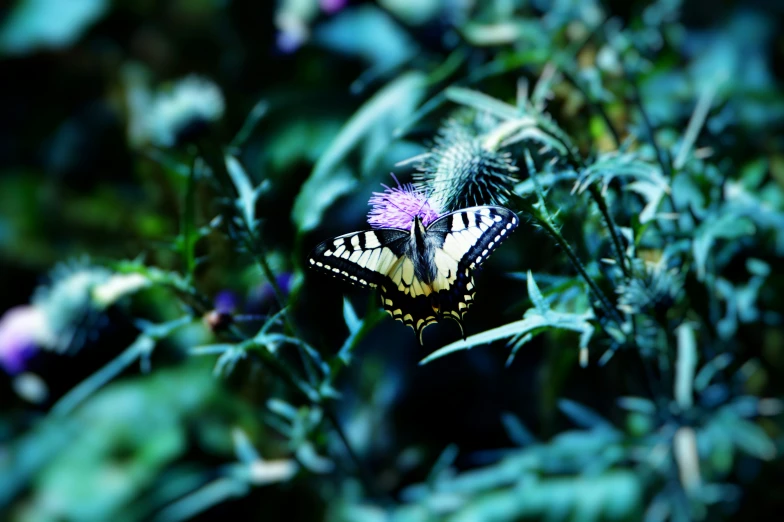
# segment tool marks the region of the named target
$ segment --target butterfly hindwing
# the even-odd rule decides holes
[[[473,301],[475,293],[473,273],[516,227],[520,221],[513,212],[501,207],[482,206],[468,208],[450,213],[438,219],[427,228],[427,235],[437,244],[433,258],[437,269],[433,284],[439,316],[449,318],[458,322],[462,330],[462,319]]]

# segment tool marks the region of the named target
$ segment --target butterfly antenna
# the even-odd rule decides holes
[[[424,200],[421,206],[418,210],[416,214],[416,215],[420,215],[421,212],[424,207],[430,203],[430,198],[433,193],[434,189],[435,188],[431,186],[428,190],[424,195]],[[434,211],[431,205],[430,211],[433,211],[437,216],[438,212],[434,212]]]

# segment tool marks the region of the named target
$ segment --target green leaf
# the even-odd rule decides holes
[[[550,38],[543,26],[538,20],[517,18],[493,23],[487,23],[469,22],[460,28],[461,32],[467,41],[473,45],[480,47],[485,46],[512,45],[538,47],[547,46],[550,42]]]
[[[527,273],[527,288],[529,297],[537,312],[543,315],[549,312],[549,308],[530,270]]]
[[[776,455],[776,447],[774,443],[763,429],[759,426],[750,421],[738,417],[734,415],[724,414],[722,424],[726,434],[733,442],[737,447],[746,453],[760,459],[765,460],[773,459]]]
[[[246,464],[250,464],[261,459],[260,455],[245,432],[240,427],[235,427],[232,431],[232,438],[233,440],[235,453],[240,461]]]
[[[442,475],[448,471],[449,467],[453,465],[459,453],[459,449],[457,445],[453,444],[449,444],[442,452],[439,456],[428,474],[427,482],[436,482]]]
[[[219,504],[228,502],[232,499],[245,497],[251,487],[247,482],[233,478],[221,477],[210,482],[166,507],[154,516],[153,522],[177,522],[194,519],[198,515]]]
[[[700,281],[704,281],[708,268],[707,264],[711,250],[718,239],[733,239],[754,234],[756,229],[753,223],[747,218],[739,216],[735,212],[730,213],[723,213],[711,219],[706,219],[695,233],[695,238],[693,242],[693,255],[697,270],[697,276]]]
[[[533,434],[528,430],[520,419],[515,415],[508,412],[501,413],[501,420],[509,439],[519,446],[526,446],[537,443],[537,441]]]
[[[256,203],[260,192],[266,188],[266,184],[262,183],[258,188],[254,188],[252,183],[241,163],[234,156],[227,154],[225,160],[227,171],[232,181],[238,195],[236,202],[237,209],[240,215],[247,225],[250,232],[254,232],[256,225]]]
[[[592,308],[581,314],[557,312],[546,308],[543,313],[536,308],[532,308],[526,311],[524,319],[470,336],[466,339],[451,343],[432,353],[421,361],[420,365],[426,364],[444,356],[458,351],[468,349],[481,344],[487,344],[502,339],[513,337],[518,344],[517,348],[548,328],[555,328],[571,330],[580,333],[579,348],[586,349],[595,328],[589,321],[594,318]],[[537,296],[543,300],[540,292]],[[533,281],[532,275],[528,281]],[[538,290],[534,281],[533,286]]]
[[[58,417],[66,416],[89,397],[109,382],[142,356],[150,352],[155,347],[155,341],[147,335],[141,334],[127,349],[100,370],[93,374],[67,393],[52,407],[51,414]]]
[[[317,453],[312,443],[308,441],[304,441],[296,448],[296,456],[298,461],[311,472],[322,474],[331,472],[334,468],[334,463],[328,458],[322,456]]]
[[[400,65],[415,55],[418,46],[408,33],[386,12],[373,5],[365,5],[343,10],[340,14],[317,25],[314,34],[314,42],[333,52],[361,58],[369,64],[381,71],[388,71]]]
[[[715,375],[729,366],[733,360],[732,354],[726,353],[721,353],[703,366],[697,374],[694,380],[694,388],[699,392],[703,391],[708,386]]]
[[[41,48],[49,48],[54,49],[71,45],[76,42],[87,29],[109,11],[110,5],[109,0],[69,0],[65,2],[61,0],[21,0],[5,19],[0,32],[0,51],[4,54],[26,54]]]
[[[689,323],[683,323],[676,329],[677,339],[677,350],[676,373],[674,395],[677,404],[684,410],[692,407],[694,377],[697,360],[697,351],[694,331],[692,327]]]
[[[567,399],[560,399],[558,402],[558,408],[574,422],[578,426],[585,429],[600,429],[610,431],[617,431],[615,427],[607,420],[591,409],[584,406],[574,401]]]
[[[338,353],[337,360],[344,365],[348,365],[351,360],[351,355],[353,350],[361,340],[385,315],[375,304],[375,293],[371,293],[369,299],[369,305],[365,317],[360,320],[348,301],[344,299],[344,316],[350,332]],[[333,378],[339,366],[333,364],[332,372]]]
[[[343,309],[344,319],[349,330],[350,334],[356,334],[359,330],[362,325],[361,321],[358,317],[353,307],[348,299],[344,297],[343,302]]]
[[[478,91],[461,87],[451,87],[445,90],[446,98],[456,103],[473,108],[480,112],[486,112],[496,116],[504,120],[514,120],[519,118],[523,115],[518,108],[514,106],[501,101]]]
[[[335,170],[346,157],[368,134],[375,126],[382,125],[389,127],[389,136],[391,140],[392,128],[408,117],[418,105],[425,94],[426,78],[424,74],[417,72],[409,72],[400,76],[380,90],[359,108],[340,131],[316,164],[312,173],[306,184],[319,184]]]
[[[295,201],[292,214],[292,218],[300,233],[309,231],[315,228],[320,224],[323,214],[335,201],[349,192],[356,186],[357,182],[347,168],[342,168],[318,182],[311,182],[314,178],[312,177],[305,183]]]
[[[632,411],[648,415],[652,415],[656,413],[656,407],[654,403],[647,399],[641,397],[625,396],[617,399],[618,406],[629,411]]]
[[[260,121],[266,114],[269,108],[269,105],[266,100],[261,100],[254,105],[254,106],[248,114],[242,126],[230,143],[230,147],[234,149],[239,149],[244,145],[255,129]]]
[[[267,406],[271,411],[290,421],[296,420],[299,414],[297,409],[289,403],[279,399],[269,399],[267,402]]]

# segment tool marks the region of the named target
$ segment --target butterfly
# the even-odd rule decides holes
[[[457,322],[465,339],[462,323],[465,314],[475,297],[473,271],[486,260],[490,253],[517,227],[519,220],[511,210],[496,206],[477,206],[448,213],[424,227],[419,215],[413,216],[411,229],[383,228],[349,233],[323,242],[314,249],[308,260],[309,266],[359,286],[379,289],[383,307],[391,316],[412,328],[421,344],[423,329],[443,318],[450,318]]]

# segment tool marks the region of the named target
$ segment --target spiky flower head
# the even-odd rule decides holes
[[[484,204],[505,204],[516,181],[514,174],[518,169],[508,153],[499,152],[494,145],[487,143],[476,130],[477,126],[458,119],[450,119],[439,131],[432,149],[418,166],[419,172],[414,175],[418,188],[432,191],[432,199],[443,209],[453,209]]]
[[[224,98],[218,86],[210,80],[196,75],[190,75],[176,82],[169,87],[158,92],[151,100],[145,118],[147,132],[152,143],[162,147],[172,147],[179,143],[189,141],[206,133],[213,124],[222,118],[225,108]]]
[[[122,297],[147,286],[146,279],[135,276],[113,274],[109,269],[90,265],[86,260],[82,260],[59,265],[50,273],[51,283],[38,288],[34,294],[32,304],[43,312],[48,329],[48,337],[41,342],[43,347],[59,352],[74,351],[79,349],[89,337],[96,333],[104,317],[102,312]]]
[[[419,216],[424,226],[427,226],[439,217],[441,211],[439,206],[429,199],[425,192],[411,184],[402,185],[398,184],[397,188],[383,185],[386,189],[382,192],[374,192],[368,203],[371,207],[368,216],[368,223],[374,228],[395,228],[407,230],[411,229],[415,216]]]
[[[617,307],[622,311],[629,314],[662,310],[670,307],[674,302],[683,285],[683,275],[675,268],[668,268],[666,258],[662,257],[658,262],[645,262],[639,259],[635,259],[632,265],[632,278],[626,283],[618,285],[617,290],[619,295]]]

